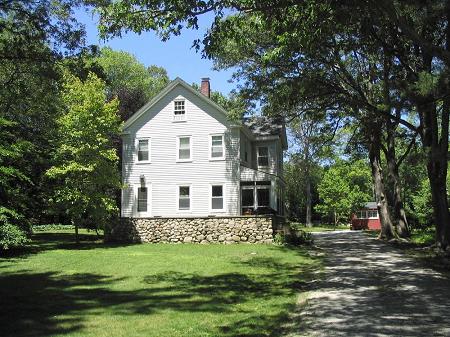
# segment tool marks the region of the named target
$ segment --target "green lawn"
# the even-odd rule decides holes
[[[204,336],[279,336],[280,324],[286,321],[287,314],[293,309],[299,295],[308,291],[308,281],[314,277],[313,272],[320,268],[320,261],[308,254],[307,250],[269,245],[175,245],[153,244],[131,245],[105,245],[93,235],[84,234],[82,244],[78,247],[72,243],[73,235],[63,231],[55,233],[42,232],[35,235],[32,248],[21,256],[0,258],[0,327],[2,336],[173,336],[199,337]]]

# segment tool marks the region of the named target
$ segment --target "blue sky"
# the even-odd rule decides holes
[[[102,46],[109,46],[114,49],[126,51],[135,55],[138,60],[147,66],[154,64],[165,68],[168,72],[170,79],[180,77],[188,83],[200,83],[201,77],[209,77],[211,80],[211,89],[217,91],[227,94],[235,88],[235,84],[228,82],[231,77],[232,71],[212,71],[213,65],[211,61],[202,58],[200,53],[198,53],[191,47],[194,40],[202,37],[210,19],[206,17],[201,18],[199,31],[184,30],[180,36],[173,37],[168,41],[162,42],[153,31],[139,35],[132,33],[123,34],[122,38],[116,38],[105,41],[99,39],[97,27],[98,17],[94,16],[89,12],[82,10],[77,10],[76,15],[78,21],[85,25],[86,33],[86,44],[96,44]]]

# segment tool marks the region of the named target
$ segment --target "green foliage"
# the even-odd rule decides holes
[[[414,208],[415,214],[418,219],[420,227],[424,227],[432,224],[433,214],[430,185],[428,179],[426,179],[421,182],[419,190],[413,195],[412,200],[412,204]]]
[[[322,202],[315,207],[317,211],[325,215],[333,215],[335,223],[342,221],[346,222],[350,219],[351,213],[355,211],[367,202],[371,200],[371,174],[368,166],[365,161],[359,160],[354,162],[338,161],[326,171],[318,187],[319,195]]]
[[[73,225],[55,224],[47,224],[45,225],[36,225],[32,227],[33,232],[52,231],[65,230],[73,230],[74,228],[74,226]]]
[[[56,128],[55,122],[61,110],[59,90],[61,76],[59,66],[62,57],[72,55],[80,50],[84,33],[83,28],[74,20],[72,7],[78,4],[79,0],[45,0],[39,1],[18,0],[14,1],[0,1],[0,161],[0,205],[18,217],[9,217],[9,222],[21,228],[24,232],[28,232],[31,223],[40,221],[47,217],[49,184],[44,181],[44,172],[48,169],[52,150],[51,140],[54,136]]]
[[[428,178],[426,178],[421,181],[419,189],[413,194],[412,199],[412,207],[414,211],[414,215],[417,217],[419,224],[418,228],[424,228],[433,225],[433,214],[432,199],[430,185]],[[448,171],[447,176],[447,199],[450,200],[450,171]]]
[[[305,161],[296,161],[295,157],[291,157],[289,161],[284,163],[284,175],[283,177],[286,183],[285,192],[286,211],[289,218],[294,219],[300,219],[304,222],[306,211],[306,182],[307,177],[305,173]],[[322,175],[322,169],[318,164],[313,164],[309,169],[309,176],[311,180],[312,205],[314,210],[314,206],[318,204],[319,198],[317,187]]]
[[[29,240],[28,241],[27,233],[18,226],[12,223],[21,221],[21,216],[15,212],[15,211],[2,206],[0,206],[0,250],[8,250],[8,249],[21,247],[26,244]]]
[[[25,232],[15,225],[7,223],[0,225],[0,250],[6,250],[21,247],[30,241],[29,240]]]
[[[313,243],[313,239],[311,233],[300,230],[291,230],[290,234],[285,234],[281,232],[278,232],[274,237],[273,242],[274,244],[279,246],[286,245],[298,246],[303,245],[309,245]]]
[[[105,74],[106,79],[107,97],[110,99],[117,96],[119,100],[119,113],[123,120],[127,119],[150,99],[162,90],[168,84],[169,80],[166,70],[153,65],[147,68],[141,63],[132,54],[122,51],[115,51],[108,47],[103,47],[100,52],[100,55],[95,59],[95,63],[99,64]]]
[[[93,74],[89,74],[84,82],[70,74],[66,73],[63,91],[63,101],[68,111],[58,119],[58,134],[54,161],[54,165],[46,172],[47,176],[58,182],[54,192],[53,202],[65,210],[70,219],[77,225],[92,224],[101,229],[117,211],[114,198],[115,191],[120,188],[120,178],[118,170],[118,158],[111,139],[118,136],[121,124],[117,114],[118,100],[112,100],[106,104],[105,83]]]

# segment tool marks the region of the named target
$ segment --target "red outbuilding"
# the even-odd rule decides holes
[[[377,202],[368,202],[364,207],[352,215],[351,225],[351,229],[354,230],[368,229],[371,230],[381,230],[381,224],[377,208]]]

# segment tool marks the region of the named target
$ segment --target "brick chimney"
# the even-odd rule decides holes
[[[209,98],[210,98],[210,79],[208,78],[202,78],[201,81],[201,85],[200,90],[202,94]]]

